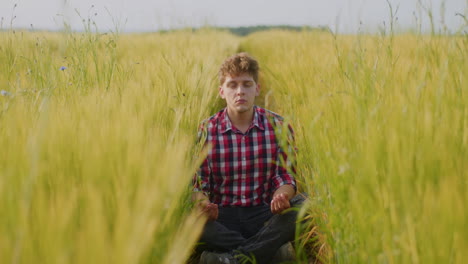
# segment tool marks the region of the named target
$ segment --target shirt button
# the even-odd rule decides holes
[[[244,161],[247,159],[244,157],[243,160]]]

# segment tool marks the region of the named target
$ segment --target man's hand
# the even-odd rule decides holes
[[[217,220],[218,216],[218,205],[210,202],[206,202],[201,208],[202,212],[206,215],[209,221],[213,221]]]
[[[209,221],[213,221],[217,220],[218,216],[218,205],[210,202],[207,196],[200,192],[196,192],[192,194],[192,199],[198,209],[207,217]]]
[[[279,214],[283,212],[285,210],[290,208],[291,206],[289,200],[294,197],[295,193],[295,191],[294,186],[286,184],[288,185],[283,185],[280,187],[274,192],[270,207],[271,207],[271,212],[274,214]]]
[[[271,202],[271,212],[274,214],[279,214],[283,212],[285,210],[290,208],[291,206],[290,204],[288,195],[285,193],[279,193],[281,194],[276,194],[273,198]]]

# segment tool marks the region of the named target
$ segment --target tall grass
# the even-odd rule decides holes
[[[307,226],[298,239],[300,261],[304,261],[312,239],[322,262],[351,263],[461,263],[468,258],[467,219],[468,123],[466,80],[468,73],[466,36],[380,35],[338,36],[327,33],[309,32],[296,33],[279,31],[254,34],[246,38],[239,38],[225,33],[206,30],[137,35],[78,33],[4,32],[0,34],[0,90],[8,91],[0,99],[0,263],[183,263],[188,257],[201,229],[202,221],[188,211],[187,192],[191,176],[197,165],[194,142],[198,123],[223,105],[216,97],[216,69],[225,57],[241,50],[249,52],[258,59],[262,68],[262,93],[259,104],[283,115],[292,122],[297,134],[300,189],[310,194],[311,202],[306,210],[317,227]]]
[[[467,189],[468,155],[468,99],[466,77],[468,73],[466,36],[436,36],[432,37],[411,35],[383,36],[338,36],[323,34],[277,32],[253,35],[243,43],[243,48],[257,56],[264,67],[263,85],[271,89],[271,107],[291,118],[298,132],[300,177],[304,189],[313,195],[313,205],[309,211],[318,225],[322,238],[331,248],[331,261],[339,263],[461,263],[468,258],[468,236],[466,206],[468,199]]]
[[[203,224],[196,215],[186,212],[186,192],[196,165],[192,150],[198,122],[211,111],[216,68],[220,60],[235,51],[237,40],[229,35],[207,32],[196,34],[184,33],[137,36],[120,36],[90,34],[66,34],[9,32],[0,34],[0,89],[11,93],[0,98],[0,263],[182,263],[186,260]]]

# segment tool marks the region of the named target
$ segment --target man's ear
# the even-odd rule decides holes
[[[223,91],[222,86],[219,86],[219,94],[222,99],[225,99],[224,93],[224,89]]]
[[[260,84],[257,84],[256,87],[256,94],[254,95],[259,96],[260,94]]]

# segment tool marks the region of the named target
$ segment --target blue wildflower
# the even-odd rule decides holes
[[[0,93],[2,96],[11,96],[11,93],[7,91],[3,90],[1,90]]]
[[[68,68],[64,66],[61,66],[60,69],[62,71],[66,70]]]

